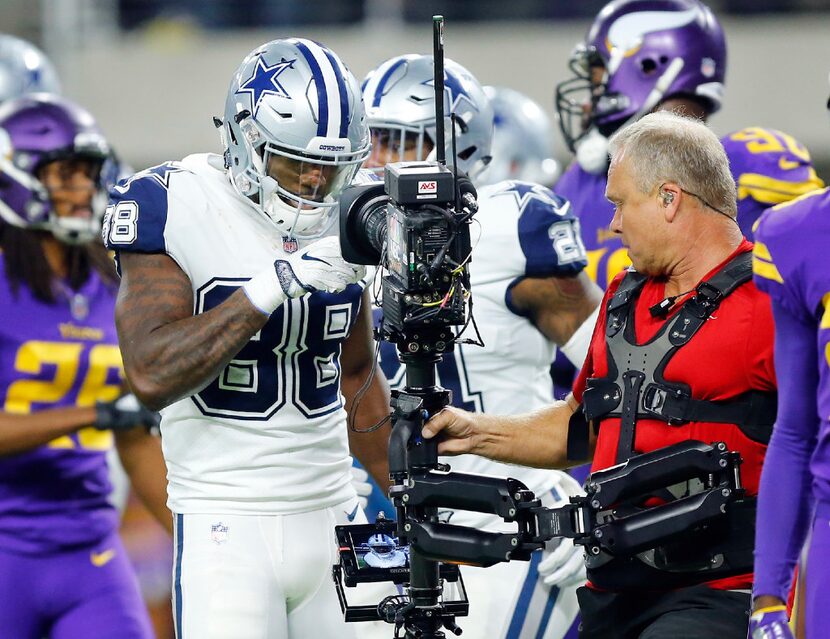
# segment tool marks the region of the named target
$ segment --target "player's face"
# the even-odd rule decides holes
[[[268,160],[267,172],[270,177],[274,178],[283,189],[302,198],[316,202],[322,202],[332,191],[337,181],[336,177],[343,168],[335,165],[318,164],[310,161],[299,160],[278,155],[271,155]],[[313,208],[308,205],[304,205],[304,208]]]
[[[101,168],[101,161],[82,158],[73,158],[53,161],[44,165],[38,172],[38,177],[50,194],[54,211],[58,217],[75,217],[83,219],[91,219],[93,214],[92,209],[92,199],[95,192]]]
[[[627,248],[629,257],[636,270],[647,275],[660,275],[668,239],[664,231],[665,222],[658,205],[657,188],[651,193],[643,193],[637,184],[627,160],[623,157],[619,160],[614,162],[609,171],[606,193],[606,197],[615,207],[610,229],[621,237],[623,245]]]
[[[593,112],[593,103],[601,97],[604,91],[604,82],[605,68],[603,64],[595,61],[588,68],[588,72],[590,83],[590,99],[583,103],[582,108],[583,112],[581,122],[583,132],[588,129],[591,123],[590,119]]]
[[[390,129],[371,129],[371,136],[372,152],[364,164],[364,168],[382,168],[389,163],[405,161],[415,161],[422,160],[429,155],[435,145],[424,135],[420,157],[418,151],[419,133]]]

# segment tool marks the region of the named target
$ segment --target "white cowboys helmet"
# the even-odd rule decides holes
[[[261,211],[283,232],[297,239],[311,239],[325,234],[336,218],[337,200],[343,189],[351,183],[370,149],[368,132],[358,82],[334,52],[311,40],[292,38],[272,41],[257,48],[246,57],[233,76],[228,93],[222,127],[226,166],[235,189]]]
[[[493,159],[483,177],[486,184],[493,184],[506,180],[517,180],[552,186],[559,174],[559,165],[553,157],[553,130],[550,118],[538,104],[526,95],[507,87],[484,86],[484,90],[493,106],[495,128],[492,146]]]
[[[43,52],[32,44],[19,38],[6,34],[0,34],[0,103],[26,94],[39,92],[57,94],[61,94],[61,86],[56,72],[52,64]]]
[[[415,142],[418,160],[432,160],[436,159],[435,140],[434,68],[432,56],[412,54],[391,58],[369,73],[363,83],[363,96],[374,145],[381,141],[390,149],[400,149],[399,157],[384,158],[384,163],[402,161],[406,141]],[[445,134],[445,151],[448,163],[454,164],[474,179],[482,173],[489,163],[493,129],[493,110],[481,86],[472,74],[459,64],[447,59],[445,63],[444,94]],[[456,158],[453,163],[451,114],[455,114]]]

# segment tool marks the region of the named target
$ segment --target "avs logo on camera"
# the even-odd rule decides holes
[[[434,180],[426,180],[422,181],[418,181],[417,187],[418,199],[433,199],[437,197],[438,183]]]

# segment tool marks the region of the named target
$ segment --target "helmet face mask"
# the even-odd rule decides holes
[[[222,136],[226,150],[225,161],[233,187],[283,232],[298,239],[310,239],[325,234],[335,220],[337,201],[342,190],[350,184],[370,150],[367,128],[356,80],[334,53],[318,44],[307,40],[290,39],[270,41],[247,56],[233,77],[227,98]]]
[[[368,541],[368,544],[372,552],[382,557],[386,557],[394,553],[397,547],[393,539],[385,534],[379,533],[371,536]]]
[[[726,45],[723,31],[711,11],[698,0],[613,0],[600,11],[590,29],[584,43],[577,47],[569,65],[575,77],[557,85],[556,100],[560,124],[568,146],[575,152],[581,140],[594,130],[605,137],[653,110],[666,99],[679,96],[692,98],[703,103],[709,113],[715,113],[721,106],[726,66]]]
[[[410,127],[391,123],[387,126],[378,125],[370,127],[372,151],[365,164],[365,168],[381,172],[386,164],[407,161],[421,161],[435,155],[434,150],[435,146],[432,138],[423,127]]]
[[[50,232],[56,239],[69,244],[81,244],[94,240],[100,233],[107,200],[107,189],[113,184],[117,169],[108,144],[89,113],[67,100],[47,94],[34,94],[6,102],[0,110],[0,185],[0,218],[13,226]]]

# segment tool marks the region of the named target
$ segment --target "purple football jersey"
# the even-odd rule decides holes
[[[732,173],[737,186],[738,208],[738,222],[744,235],[751,240],[753,225],[767,208],[793,199],[806,193],[824,187],[823,183],[814,170],[809,152],[802,144],[789,135],[776,130],[757,127],[749,127],[724,136],[721,140],[728,156]]]
[[[0,327],[0,407],[4,412],[22,414],[52,408],[94,405],[96,400],[112,400],[120,393],[123,374],[114,323],[115,291],[93,273],[81,290],[61,295],[53,306],[36,300],[24,284],[13,295],[0,259],[0,307],[3,317]],[[0,546],[11,552],[37,554],[96,542],[117,528],[117,514],[107,500],[111,490],[105,456],[112,443],[112,433],[89,427],[24,453],[0,457]]]
[[[571,202],[573,213],[579,218],[582,238],[586,251],[588,262],[585,272],[604,290],[613,277],[630,264],[626,250],[622,244],[621,238],[610,230],[610,224],[614,214],[614,207],[605,197],[607,174],[591,174],[585,171],[574,161],[563,174],[554,189],[557,194]]]
[[[830,260],[826,257],[830,243],[830,189],[824,188],[772,209],[762,217],[756,231],[756,246],[754,256],[754,278],[758,288],[770,294],[773,300],[802,321],[816,325],[818,389],[805,388],[798,392],[805,402],[816,402],[816,409],[819,419],[817,443],[810,464],[815,495],[818,499],[830,503]]]

